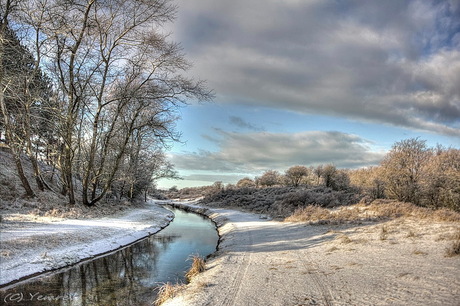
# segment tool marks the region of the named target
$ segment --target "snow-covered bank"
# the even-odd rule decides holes
[[[0,287],[31,275],[68,266],[79,262],[120,248],[157,232],[169,224],[173,217],[173,213],[150,200],[144,207],[132,209],[115,216],[93,219],[88,219],[53,221],[53,219],[39,218],[35,221],[30,221],[25,222],[15,221],[15,215],[4,216],[4,220],[0,224],[1,229],[0,242]]]
[[[266,220],[264,216],[227,209],[206,208],[179,202],[209,216],[218,224],[221,238],[218,252],[207,261],[207,270],[197,277],[177,296],[163,305],[355,305],[457,305],[460,298],[460,257],[445,257],[445,249],[452,241],[452,236],[458,228],[458,222],[438,222],[405,217],[383,222],[365,222],[341,225],[310,225],[303,223],[279,222]]]

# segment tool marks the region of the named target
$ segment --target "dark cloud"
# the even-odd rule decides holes
[[[189,175],[183,176],[184,180],[191,181],[198,181],[209,182],[210,185],[213,182],[220,181],[225,184],[229,184],[229,183],[233,184],[240,179],[241,179],[241,175],[235,175],[213,174],[191,174],[193,175]]]
[[[183,154],[172,154],[172,161],[178,169],[238,173],[259,173],[268,169],[284,170],[294,165],[314,165],[332,163],[339,167],[351,168],[378,164],[385,153],[372,151],[370,142],[355,135],[333,132],[314,131],[290,134],[261,132],[244,134],[225,132],[221,131],[222,140],[219,152],[206,152]]]
[[[240,117],[234,116],[230,116],[230,118],[229,119],[232,124],[240,128],[247,129],[254,131],[262,131],[265,130],[261,127],[254,126],[254,125],[246,121]]]
[[[458,1],[307,1],[289,0],[285,1],[265,0],[242,1],[186,0],[179,2],[180,7],[176,33],[195,65],[193,72],[208,80],[217,93],[219,102],[230,103],[238,102],[252,105],[286,109],[306,113],[319,113],[400,126],[450,135],[460,136],[460,46],[460,6]]]

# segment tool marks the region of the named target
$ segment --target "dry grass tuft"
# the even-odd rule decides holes
[[[384,224],[381,229],[380,236],[380,240],[387,240],[388,236],[388,230],[386,226]]]
[[[417,235],[414,231],[410,230],[409,231],[405,237],[408,238],[416,238],[417,236]]]
[[[417,249],[415,249],[412,253],[412,254],[417,255],[427,255],[428,253],[424,251]]]
[[[353,242],[350,237],[344,234],[339,235],[336,239],[340,241],[339,242],[343,244],[347,244]]]
[[[199,274],[200,273],[205,271],[206,264],[203,258],[197,255],[195,255],[191,257],[192,262],[192,266],[185,276],[187,281],[190,282],[192,278]]]
[[[292,215],[284,220],[290,222],[301,222],[308,221],[312,222],[322,220],[330,220],[331,218],[331,212],[327,209],[314,205],[310,205],[303,208],[296,210],[293,215]]]
[[[176,284],[172,284],[168,282],[160,287],[156,298],[153,304],[153,305],[158,306],[162,304],[168,300],[176,296],[184,287],[184,285]]]
[[[452,257],[460,255],[460,228],[459,228],[454,235],[452,244],[447,248],[446,249],[446,257]]]

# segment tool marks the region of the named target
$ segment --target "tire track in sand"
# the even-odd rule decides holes
[[[299,260],[308,273],[307,275],[310,277],[320,293],[324,305],[331,306],[333,305],[332,301],[333,299],[331,293],[324,280],[325,276],[318,273],[319,268],[320,268],[318,264],[314,263],[308,252],[299,250],[295,252],[299,259]]]
[[[240,252],[242,253],[237,261],[237,270],[232,280],[229,288],[223,297],[222,302],[218,305],[226,306],[235,305],[235,301],[237,298],[241,290],[242,284],[250,264],[251,260],[251,251],[253,244],[253,238],[251,232],[239,229],[237,229],[235,235],[245,235],[245,238],[247,238],[248,242]]]

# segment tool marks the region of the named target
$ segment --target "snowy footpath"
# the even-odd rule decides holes
[[[167,226],[174,216],[171,212],[152,201],[150,201],[140,208],[134,208],[114,216],[95,219],[76,219],[58,220],[50,218],[39,218],[35,221],[10,221],[6,220],[1,223],[0,244],[0,288],[26,277],[68,266],[115,250],[155,233]]]
[[[207,208],[185,204],[207,215],[217,223],[221,240],[217,252],[207,262],[206,271],[200,274],[174,299],[168,301],[163,305],[210,305],[257,306],[262,305],[393,305],[460,305],[460,257],[444,257],[444,249],[452,242],[446,238],[458,228],[459,223],[441,223],[417,220],[396,219],[384,222],[375,222],[339,225],[310,225],[303,223],[277,222],[260,215],[227,209]]]

